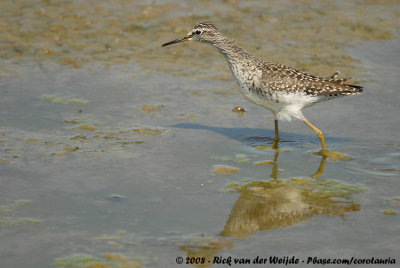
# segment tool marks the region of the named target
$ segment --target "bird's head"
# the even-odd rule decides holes
[[[191,41],[191,40],[208,43],[213,44],[215,44],[220,38],[221,40],[221,34],[216,26],[210,22],[200,22],[193,26],[192,30],[184,37],[173,40],[162,45],[162,46],[166,46],[186,41]]]

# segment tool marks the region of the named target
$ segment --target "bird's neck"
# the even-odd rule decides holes
[[[235,77],[239,76],[240,70],[239,70],[241,66],[249,65],[249,63],[253,62],[255,58],[238,45],[236,42],[224,37],[212,44],[217,48],[221,54],[223,54],[228,62],[230,68],[232,72]]]
[[[234,41],[224,37],[223,37],[217,41],[213,44],[228,60],[234,58],[240,57],[246,55],[250,55]]]

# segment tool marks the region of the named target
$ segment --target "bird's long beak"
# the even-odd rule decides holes
[[[188,35],[182,38],[179,38],[163,44],[162,47],[178,43],[186,41],[190,41],[192,39],[192,35],[188,34]]]

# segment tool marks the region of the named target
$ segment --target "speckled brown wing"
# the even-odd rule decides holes
[[[330,76],[325,78],[314,76],[294,68],[289,67],[285,65],[271,62],[263,62],[262,67],[263,71],[262,78],[265,82],[264,86],[281,92],[292,93],[303,93],[312,96],[326,96],[331,97],[335,96],[350,95],[360,93],[364,90],[361,86],[345,84],[346,79],[336,79],[339,73],[337,72]]]
[[[333,97],[347,95],[351,95],[360,93],[363,91],[363,87],[357,85],[343,84],[342,79],[337,81],[336,80],[332,81],[311,81],[307,87],[306,91],[304,92],[308,95],[315,96],[324,96]]]

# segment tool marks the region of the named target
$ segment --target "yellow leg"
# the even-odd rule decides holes
[[[271,172],[270,177],[271,178],[275,180],[277,180],[278,174],[278,168],[277,163],[279,154],[279,150],[275,150],[274,160],[272,164],[273,165],[272,168]]]
[[[275,135],[274,140],[279,141],[279,135],[278,120],[276,119],[274,120],[275,130]]]
[[[322,149],[318,154],[322,155],[323,157],[327,157],[332,160],[347,160],[352,159],[350,156],[344,155],[340,153],[335,152],[331,152],[326,149],[326,147],[324,137],[322,132],[308,121],[304,118],[303,119],[303,120],[318,136],[321,142],[321,145]]]
[[[305,124],[307,124],[318,136],[321,142],[322,151],[327,151],[324,138],[323,133],[317,128],[312,124],[304,118],[303,120]]]
[[[272,148],[274,149],[278,149],[279,135],[278,120],[276,119],[274,120],[275,130],[275,136],[273,140]]]
[[[323,173],[324,169],[325,162],[327,158],[327,156],[322,156],[320,164],[318,169],[311,177],[315,179],[316,178],[317,178]]]

